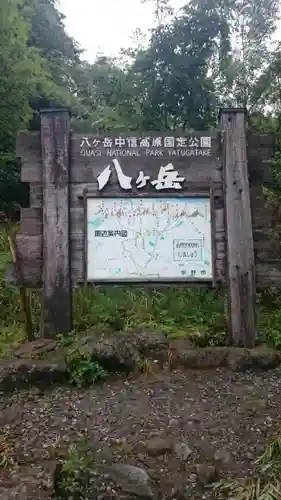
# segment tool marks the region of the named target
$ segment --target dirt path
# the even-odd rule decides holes
[[[223,370],[151,375],[134,380],[120,380],[92,387],[88,390],[75,390],[67,388],[57,388],[43,395],[36,391],[22,392],[11,397],[3,396],[0,401],[2,438],[7,444],[4,457],[8,461],[13,455],[22,469],[54,458],[58,451],[83,438],[99,458],[106,463],[124,463],[138,466],[148,471],[155,484],[159,499],[186,498],[211,498],[211,493],[196,493],[195,465],[201,464],[202,482],[204,482],[204,469],[216,459],[221,463],[221,476],[243,477],[252,470],[252,462],[260,453],[267,439],[277,432],[281,404],[281,369],[266,372],[239,374]],[[181,444],[176,452],[169,449],[170,444]],[[183,496],[194,486],[193,496]],[[7,476],[2,468],[2,478]]]

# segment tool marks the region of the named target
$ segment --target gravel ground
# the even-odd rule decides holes
[[[177,488],[184,490],[189,482],[194,481],[194,466],[200,464],[204,467],[219,455],[222,463],[221,476],[244,477],[252,472],[253,462],[261,452],[267,440],[277,432],[281,398],[281,368],[273,371],[254,373],[235,373],[224,370],[192,372],[159,373],[134,379],[112,381],[84,390],[68,388],[56,388],[44,394],[36,390],[24,391],[9,397],[2,394],[0,402],[0,424],[2,435],[2,455],[8,463],[3,464],[8,469],[12,457],[22,470],[33,464],[39,464],[54,458],[58,454],[63,454],[68,445],[84,438],[100,460],[135,465],[147,470],[161,492],[160,498],[176,498],[171,492]],[[148,444],[154,436],[166,440],[187,445],[192,452],[186,461],[172,453],[155,456],[158,452],[148,453]],[[211,498],[212,493],[195,493],[191,498]]]

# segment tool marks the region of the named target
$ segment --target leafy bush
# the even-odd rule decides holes
[[[130,332],[137,328],[150,328],[164,331],[170,335],[179,336],[189,334],[195,330],[204,336],[208,331],[210,335],[224,331],[225,323],[223,308],[223,297],[222,293],[205,289],[171,287],[163,289],[149,289],[107,286],[109,287],[89,287],[85,289],[76,289],[74,295],[74,331],[82,331],[92,325],[104,331],[121,331]]]
[[[66,348],[65,361],[70,382],[75,385],[80,386],[91,384],[105,378],[107,373],[99,363],[92,360],[90,354],[78,346],[76,337],[74,335],[70,335],[67,339],[59,335],[59,340],[62,346]]]
[[[62,463],[58,479],[56,483],[56,498],[63,500],[72,498],[73,500],[80,499],[85,496],[87,492],[90,461],[85,451],[80,449],[75,445],[71,445]]]

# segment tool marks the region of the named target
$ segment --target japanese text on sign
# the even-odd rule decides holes
[[[80,155],[87,157],[97,157],[101,156],[110,157],[139,157],[143,156],[148,157],[159,157],[212,156],[212,137],[203,135],[202,136],[180,137],[170,136],[149,137],[135,137],[131,136],[105,137],[104,138],[85,136],[81,137],[79,145],[80,149]]]
[[[207,136],[195,137],[176,137],[172,136],[160,137],[140,137],[142,138],[134,137],[106,137],[102,139],[92,138],[86,136],[81,139],[80,148],[94,148],[98,147],[109,148],[122,148],[126,147],[131,148],[162,148],[160,147],[169,148],[212,148],[212,138]]]
[[[142,171],[139,172],[135,182],[138,189],[145,187],[149,182],[156,190],[171,189],[182,189],[182,184],[186,177],[180,177],[177,171],[173,166],[171,162],[168,165],[160,167],[157,178],[153,180]],[[122,189],[127,190],[132,189],[132,177],[125,175],[118,160],[114,159],[112,162],[114,166],[119,184]],[[97,178],[98,184],[98,188],[100,191],[108,184],[112,171],[111,166],[107,165]]]

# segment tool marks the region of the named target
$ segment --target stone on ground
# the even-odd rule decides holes
[[[154,495],[150,485],[150,480],[149,476],[145,470],[141,468],[135,466],[123,464],[114,464],[105,468],[106,472],[117,485],[121,487],[124,492],[132,493],[138,497],[149,498],[154,498]]]

